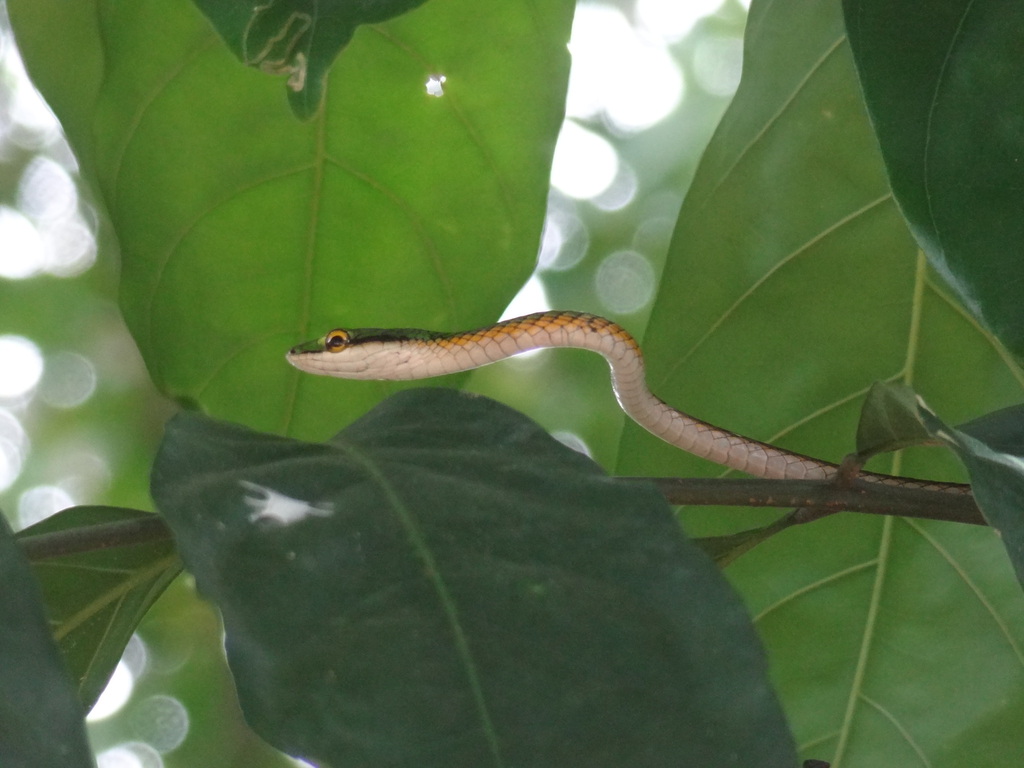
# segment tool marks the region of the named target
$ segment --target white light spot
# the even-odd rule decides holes
[[[24,491],[19,498],[17,512],[19,526],[26,528],[51,516],[62,510],[74,505],[74,500],[66,491],[59,487],[51,485],[39,485]]]
[[[190,724],[187,710],[178,699],[165,695],[154,695],[142,701],[133,708],[132,719],[135,734],[138,739],[149,744],[160,753],[170,752],[182,744],[188,733]]]
[[[683,77],[678,65],[660,40],[640,37],[621,11],[606,5],[584,2],[577,6],[569,46],[573,60],[567,97],[566,112],[569,117],[591,118],[603,113],[619,129],[625,132],[639,131],[654,125],[674,110],[681,100],[683,93]]]
[[[141,742],[126,742],[98,754],[96,758],[98,768],[163,768],[164,764],[162,757],[152,746]]]
[[[0,398],[15,398],[27,394],[38,384],[43,372],[43,358],[37,346],[30,340],[21,336],[7,335],[0,337]]]
[[[44,248],[45,270],[58,277],[71,277],[81,274],[91,267],[96,262],[96,243],[94,233],[79,216],[75,216],[46,225],[40,232]]]
[[[22,425],[15,415],[6,409],[0,407],[0,491],[5,490],[11,486],[20,474],[24,459],[28,451],[28,440]]]
[[[122,659],[135,679],[139,679],[145,672],[148,666],[149,660],[149,652],[145,643],[137,634],[133,634],[129,640],[122,655]]]
[[[635,197],[638,187],[638,178],[632,167],[623,161],[620,161],[618,173],[609,187],[599,195],[593,198],[592,203],[597,207],[605,211],[615,211],[620,210],[630,203]]]
[[[19,446],[23,446],[26,440],[26,435],[23,426],[17,417],[10,411],[4,408],[0,408],[0,438],[6,438],[14,444]]]
[[[249,516],[250,522],[267,521],[282,525],[289,525],[303,520],[309,517],[328,517],[333,514],[333,505],[328,502],[317,507],[301,500],[293,498],[257,484],[241,480],[239,485],[257,495],[244,497],[244,501],[253,511]]]
[[[617,175],[619,163],[618,156],[612,145],[603,138],[571,121],[566,120],[563,124],[555,149],[551,174],[551,184],[569,197],[584,199],[596,197],[609,187]]]
[[[564,271],[572,268],[584,258],[589,247],[589,232],[575,211],[552,206],[549,210],[545,221],[540,252],[538,259],[538,268],[542,270]]]
[[[722,4],[722,0],[637,0],[636,11],[639,22],[648,33],[659,36],[668,43],[678,42],[686,36],[702,18],[716,13]]]
[[[78,195],[76,186],[67,170],[55,161],[43,156],[37,156],[26,168],[19,183],[17,198],[17,207],[24,213],[36,221],[54,221],[71,217],[77,213]]]
[[[742,70],[743,44],[739,37],[711,36],[698,41],[693,56],[693,70],[695,79],[701,88],[712,95],[726,97],[733,95],[739,84]]]
[[[444,95],[443,85],[447,79],[445,75],[430,75],[426,83],[426,91],[429,96],[440,97]]]
[[[44,247],[41,236],[38,230],[27,217],[12,208],[0,205],[0,243],[4,244],[0,252],[0,277],[12,279],[22,279],[30,277],[41,271],[44,265]]]
[[[122,659],[117,665],[106,686],[87,716],[87,722],[94,722],[108,718],[121,710],[130,698],[134,685],[134,677],[127,664]]]
[[[608,256],[601,264],[595,277],[595,290],[602,304],[614,313],[627,314],[639,311],[651,301],[654,291],[655,275],[649,261],[642,255],[633,251],[619,251]]]
[[[43,377],[40,384],[40,396],[49,406],[57,408],[72,408],[82,404],[95,392],[97,380],[95,368],[91,362],[81,354],[64,351],[48,356]]]
[[[0,492],[10,487],[21,473],[24,457],[23,451],[14,443],[7,438],[0,436]]]

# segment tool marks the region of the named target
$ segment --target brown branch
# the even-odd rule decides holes
[[[978,525],[987,525],[971,495],[891,486],[855,481],[848,487],[840,487],[828,481],[779,480],[716,478],[655,478],[629,477],[622,479],[628,482],[653,484],[672,505],[768,507],[791,508],[794,512],[777,522],[780,530],[791,525],[810,522],[824,516],[843,511],[867,514],[891,515]],[[21,537],[17,539],[31,562],[80,553],[168,540],[173,537],[162,517],[152,516]]]
[[[672,505],[775,507],[815,510],[809,517],[842,511],[937,520],[977,525],[987,525],[971,494],[909,488],[854,481],[847,487],[839,487],[828,481],[709,478],[650,478],[630,477],[621,479],[631,482],[652,483]]]

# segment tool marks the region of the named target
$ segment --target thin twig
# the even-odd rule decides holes
[[[622,479],[631,482],[644,482],[653,484],[671,504],[678,505],[808,508],[833,512],[845,511],[869,514],[890,515],[981,525],[988,525],[971,495],[884,485],[856,480],[846,489],[827,481],[709,478],[645,478],[631,477]]]

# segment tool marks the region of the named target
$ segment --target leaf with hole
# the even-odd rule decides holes
[[[236,63],[195,5],[154,0],[124,3],[12,0],[7,6],[28,71],[63,125],[83,169],[118,234],[121,308],[154,381],[163,392],[212,414],[261,429],[321,440],[402,385],[369,385],[335,398],[335,383],[303,378],[283,360],[290,346],[339,326],[472,328],[497,318],[534,268],[548,192],[551,158],[564,113],[569,56],[566,48],[574,5],[571,0],[515,0],[486,4],[473,0],[434,1],[381,24],[362,25],[333,66],[320,112],[308,122],[298,122],[280,99],[280,83]],[[442,99],[428,95],[425,83],[439,73],[448,77]]]
[[[235,54],[244,64],[273,75],[287,75],[288,98],[294,113],[301,119],[310,119],[321,105],[328,70],[339,53],[350,41],[358,25],[382,22],[406,12],[422,4],[426,0],[379,0],[369,3],[346,0],[272,0],[256,5],[246,0],[195,0],[196,4],[210,20]]]

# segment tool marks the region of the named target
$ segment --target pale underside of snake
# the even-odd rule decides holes
[[[597,315],[566,311],[550,311],[517,318],[472,331],[448,333],[411,329],[335,329],[318,339],[293,347],[286,358],[295,368],[311,373],[349,379],[374,380],[416,380],[471,370],[531,350],[560,347],[590,350],[603,355],[611,367],[612,387],[622,410],[642,427],[669,444],[707,460],[763,479],[832,480],[840,473],[839,465],[796,453],[725,430],[691,416],[663,402],[647,387],[643,357],[637,341],[620,325]],[[966,494],[970,486],[919,480],[861,471],[857,479],[885,485]]]

